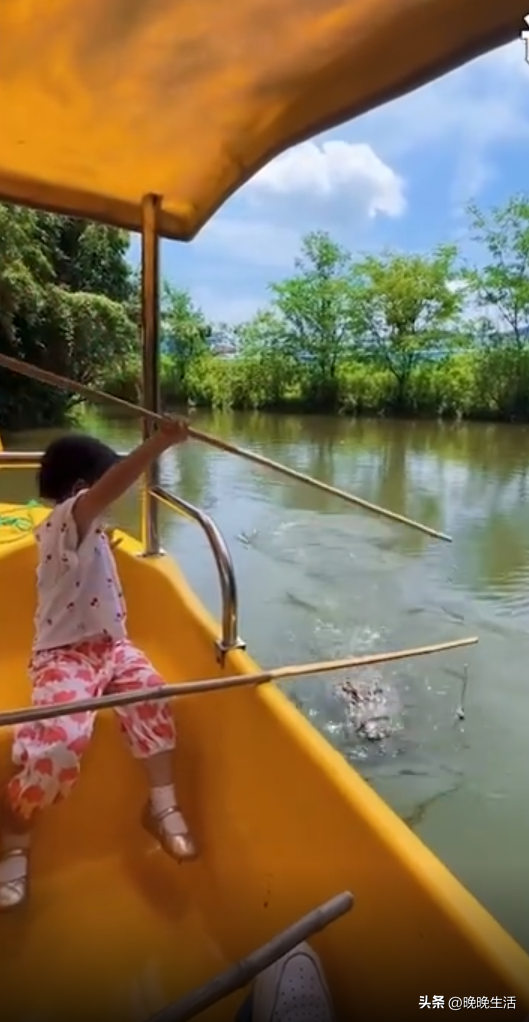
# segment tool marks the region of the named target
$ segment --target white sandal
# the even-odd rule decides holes
[[[150,801],[145,808],[143,816],[143,824],[146,830],[158,841],[165,852],[178,861],[191,860],[197,858],[197,850],[180,809],[176,804],[158,813],[154,813]],[[165,826],[165,819],[175,814],[179,815],[182,819],[183,827],[181,831],[174,833]]]

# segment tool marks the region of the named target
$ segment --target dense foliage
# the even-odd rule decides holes
[[[137,334],[125,307],[129,297],[130,273],[126,259],[129,238],[121,232],[68,218],[61,218],[8,205],[0,205],[0,351],[87,383],[99,382],[108,364],[130,356]],[[59,422],[72,404],[71,396],[0,369],[0,426],[40,425]]]
[[[359,414],[397,414],[529,420],[529,199],[516,195],[505,207],[487,212],[468,207],[469,235],[476,243],[477,265],[466,264],[455,246],[445,244],[429,254],[384,252],[379,255],[352,255],[321,231],[304,237],[291,277],[270,285],[268,305],[249,322],[230,327],[211,324],[187,293],[164,284],[162,295],[163,346],[162,381],[165,401],[238,408],[291,408]],[[76,220],[0,205],[0,350],[132,399],[139,397],[140,369],[138,281],[127,260],[129,238],[122,232]],[[58,423],[72,407],[72,397],[0,370],[0,428]],[[231,357],[223,357],[218,344],[231,346]]]

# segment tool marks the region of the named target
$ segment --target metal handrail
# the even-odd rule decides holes
[[[217,566],[220,584],[222,604],[222,629],[221,638],[215,641],[217,656],[221,664],[229,650],[244,649],[246,645],[238,634],[238,595],[234,568],[231,556],[224,537],[212,518],[200,509],[181,498],[174,495],[161,486],[149,487],[149,495],[199,524],[205,534],[213,554]],[[0,467],[4,465],[12,467],[37,467],[40,463],[43,452],[32,452],[0,451]]]
[[[245,649],[245,642],[238,637],[238,597],[235,573],[232,559],[224,537],[212,518],[200,509],[181,498],[175,496],[161,486],[150,487],[150,492],[156,499],[188,517],[200,525],[206,536],[216,562],[220,583],[222,603],[222,638],[215,643],[221,661],[227,652],[234,649]]]
[[[0,464],[4,463],[13,467],[32,467],[37,468],[40,464],[42,457],[42,452],[34,451],[0,451]]]

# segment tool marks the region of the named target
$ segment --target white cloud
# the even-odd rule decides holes
[[[507,178],[507,190],[523,179],[520,168],[529,150],[529,66],[524,62],[523,44],[518,42],[494,52],[335,131],[290,150],[261,170],[202,231],[173,278],[191,287],[198,300],[213,318],[231,322],[245,319],[267,300],[267,283],[290,273],[303,235],[312,230],[328,230],[335,239],[358,252],[388,245],[405,250],[426,248],[448,235],[468,247],[468,226],[453,217],[471,196],[487,202],[503,201],[501,180]]]
[[[529,86],[529,65],[524,64],[517,46],[513,44],[485,56],[380,109],[371,115],[372,138],[385,141],[385,146],[392,154],[409,152],[423,146],[429,140],[438,140],[455,135],[467,143],[476,140],[487,142],[526,135],[529,127],[527,116],[527,90]]]
[[[380,109],[370,116],[368,137],[385,158],[397,163],[416,154],[423,159],[431,154],[431,147],[449,146],[454,168],[451,184],[451,200],[458,205],[477,193],[495,176],[497,155],[506,144],[529,140],[529,121],[527,99],[529,92],[529,66],[524,61],[520,43],[513,43],[481,58]],[[354,130],[362,129],[368,118],[362,118]]]
[[[294,148],[273,161],[255,176],[221,214],[208,224],[201,233],[200,243],[208,253],[222,254],[223,259],[234,259],[240,265],[262,269],[274,273],[290,271],[300,246],[300,238],[311,230],[321,228],[329,230],[339,238],[342,230],[353,231],[360,237],[362,229],[378,216],[397,218],[405,211],[404,181],[366,143],[355,144],[337,139],[318,143],[311,141]]]
[[[256,219],[239,216],[220,216],[211,221],[203,230],[200,239],[205,248],[221,252],[225,258],[237,260],[267,269],[282,269],[291,267],[299,248],[300,230],[276,223],[273,207],[270,211],[270,219]]]
[[[311,199],[315,203],[342,201],[349,201],[357,210],[372,218],[379,214],[395,217],[401,215],[405,208],[404,185],[402,179],[365,143],[356,144],[341,140],[331,140],[321,143],[310,141],[291,149],[273,161],[256,175],[247,187],[257,195],[268,198],[283,197],[294,199],[298,196]]]

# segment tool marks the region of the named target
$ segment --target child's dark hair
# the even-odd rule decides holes
[[[80,484],[89,487],[99,480],[119,459],[119,455],[107,445],[92,437],[78,434],[68,434],[58,438],[50,443],[43,455],[37,477],[39,497],[58,504],[72,496]]]

